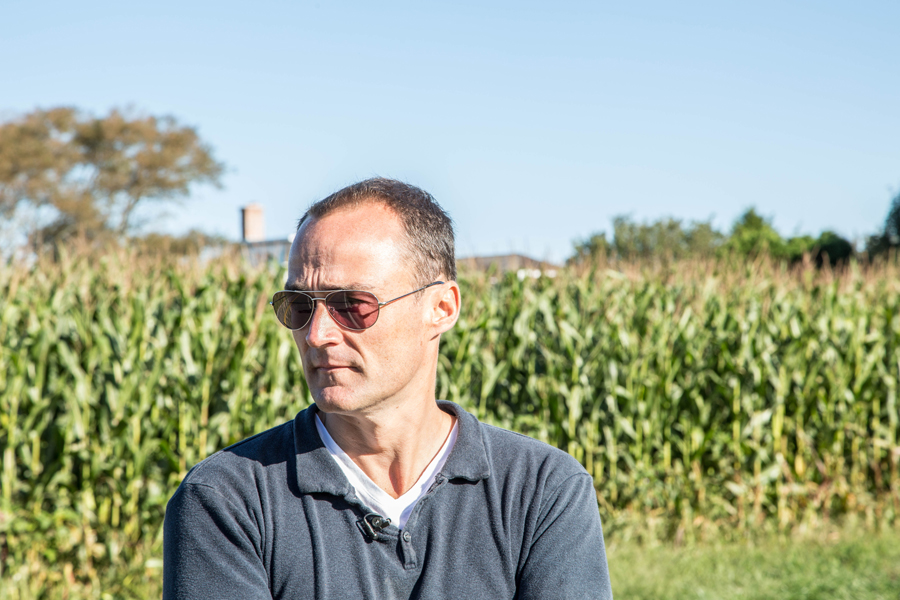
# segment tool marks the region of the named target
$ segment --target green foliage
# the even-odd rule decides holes
[[[857,519],[871,526],[897,524],[900,503],[897,386],[900,379],[900,278],[894,266],[881,271],[789,274],[760,260],[752,267],[740,262],[686,262],[660,273],[627,274],[602,270],[520,282],[513,274],[495,283],[475,274],[462,279],[464,310],[458,326],[443,338],[438,375],[438,395],[462,404],[485,421],[526,433],[568,451],[594,476],[607,534],[613,539],[684,540],[819,527],[825,521]],[[221,448],[293,417],[310,402],[292,335],[277,324],[266,302],[283,281],[284,271],[274,265],[258,271],[223,261],[205,268],[123,255],[62,257],[59,262],[0,266],[0,581],[20,596],[49,597],[66,588],[128,596],[130,587],[160,576],[161,526],[166,502],[190,466]],[[105,574],[116,570],[130,574],[112,590]]]
[[[637,224],[624,217],[616,217],[614,221],[614,246],[617,256],[625,260],[646,259],[656,257],[672,259],[681,259],[689,256],[698,257],[707,257],[713,254],[722,241],[722,235],[715,231],[709,222],[694,222],[686,228],[682,227],[680,220],[670,218],[647,224]]]
[[[604,260],[610,255],[610,245],[606,238],[605,233],[595,233],[588,238],[576,243],[573,256],[567,260],[567,264],[594,264]]]
[[[206,270],[143,261],[130,254],[99,259],[62,257],[61,263],[38,263],[31,268],[7,267],[0,272],[0,446],[2,450],[0,534],[3,540],[2,580],[38,590],[65,583],[65,565],[73,566],[77,583],[97,590],[109,565],[158,564],[162,518],[167,500],[188,469],[206,455],[290,417],[308,402],[301,366],[292,342],[268,314],[266,301],[278,277],[265,272],[248,273],[227,264]]]
[[[810,253],[814,251],[817,244],[817,240],[811,236],[807,235],[792,237],[784,242],[784,256],[790,259],[794,262],[803,258],[804,254]]]
[[[793,263],[803,260],[805,256],[809,256],[817,267],[822,267],[826,262],[830,265],[846,264],[854,255],[854,250],[852,244],[844,238],[831,231],[825,231],[817,239],[807,235],[789,238],[784,241],[782,257]]]
[[[900,192],[893,199],[886,218],[883,230],[881,233],[871,236],[867,240],[866,247],[866,251],[869,256],[873,258],[877,256],[885,254],[897,248],[900,248]]]
[[[574,256],[568,260],[570,264],[586,264],[596,263],[601,258],[614,258],[627,261],[653,259],[671,260],[692,257],[711,257],[722,242],[723,236],[715,230],[709,222],[694,222],[685,228],[679,220],[669,218],[650,223],[637,223],[625,216],[619,216],[614,219],[613,226],[614,231],[612,244],[608,242],[604,233],[598,233],[583,241],[576,243]]]
[[[218,184],[224,166],[213,158],[211,149],[203,144],[193,128],[180,126],[173,117],[131,117],[117,110],[99,118],[84,114],[73,108],[63,107],[46,110],[38,110],[0,125],[0,216],[11,217],[18,211],[51,210],[54,219],[48,223],[36,223],[32,236],[34,243],[60,243],[76,235],[92,240],[114,233],[120,236],[128,232],[133,224],[134,211],[139,204],[186,197],[193,182]]]
[[[501,285],[468,291],[468,309],[453,336],[446,336],[439,394],[475,408],[483,418],[539,438],[570,452],[595,476],[610,531],[629,532],[636,518],[648,530],[638,535],[666,538],[682,531],[754,529],[762,526],[791,527],[858,511],[896,518],[890,500],[897,469],[897,422],[896,387],[900,357],[900,287],[894,282],[850,272],[843,281],[816,280],[810,271],[799,282],[776,271],[757,271],[740,262],[686,266],[668,280],[652,276],[625,278],[614,271],[534,283],[507,280]]]
[[[723,246],[724,251],[751,258],[762,254],[766,254],[776,259],[782,259],[789,258],[789,248],[778,232],[772,227],[771,222],[758,214],[754,208],[749,208],[735,223],[729,237]],[[793,249],[802,251],[802,241],[798,240],[798,244]]]
[[[888,243],[894,246],[900,246],[900,192],[893,199],[887,216],[885,222],[884,231],[884,235],[887,239]]]
[[[704,258],[711,257],[722,244],[725,238],[723,234],[713,228],[711,222],[693,222],[685,232],[685,237],[686,255],[695,258]]]
[[[627,260],[657,256],[669,256],[673,258],[680,258],[685,244],[685,235],[681,228],[680,221],[673,219],[665,219],[649,224],[638,224],[625,217],[620,216],[615,218],[613,222],[614,236],[613,244],[618,256]]]
[[[845,263],[851,259],[854,254],[854,249],[851,243],[844,238],[831,231],[824,231],[816,241],[812,249],[817,265],[821,266],[826,260],[831,264],[838,264]]]
[[[683,228],[680,220],[670,218],[648,223],[637,223],[622,215],[614,219],[614,235],[612,243],[607,242],[605,234],[599,233],[575,245],[575,252],[568,264],[602,264],[602,259],[613,258],[630,262],[637,261],[649,262],[733,256],[751,259],[763,256],[796,264],[809,255],[816,265],[845,263],[855,254],[849,241],[830,231],[825,231],[817,238],[807,235],[783,239],[766,219],[759,215],[754,208],[750,208],[738,218],[727,237],[713,228],[711,222],[694,222]]]

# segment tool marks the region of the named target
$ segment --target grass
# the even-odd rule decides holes
[[[900,532],[889,531],[869,536],[857,531],[809,539],[770,539],[753,544],[740,543],[710,544],[677,548],[670,545],[647,548],[631,545],[610,545],[608,556],[615,600],[715,599],[720,600],[749,600],[777,598],[783,600],[900,599]]]

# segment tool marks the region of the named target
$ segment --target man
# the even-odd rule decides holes
[[[250,438],[204,460],[189,473],[167,506],[164,537],[164,599],[357,599],[430,598],[497,599],[612,598],[593,480],[574,459],[557,449],[524,436],[482,424],[455,404],[434,399],[440,335],[455,325],[460,309],[451,221],[427,192],[393,180],[373,179],[350,186],[313,205],[301,220],[290,254],[286,287],[272,299],[278,320],[293,331],[314,405],[299,413],[293,421]]]

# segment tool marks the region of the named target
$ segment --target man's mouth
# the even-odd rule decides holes
[[[327,364],[316,365],[315,364],[313,368],[317,371],[326,372],[332,372],[344,369],[353,369],[353,367],[349,365],[327,363]]]

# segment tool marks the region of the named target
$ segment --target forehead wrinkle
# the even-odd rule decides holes
[[[295,258],[307,268],[314,268],[321,267],[327,264],[332,253],[330,248],[318,248],[313,251],[313,249],[300,245]]]

